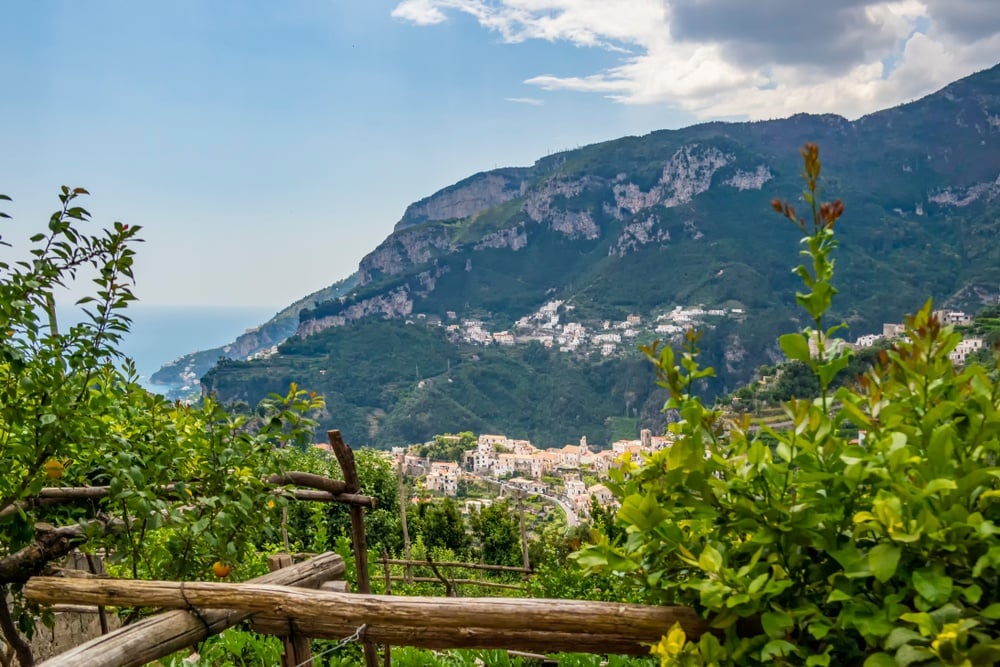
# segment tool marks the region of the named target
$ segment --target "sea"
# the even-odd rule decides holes
[[[150,383],[150,377],[164,364],[192,352],[218,347],[230,343],[248,329],[263,324],[279,311],[280,307],[266,306],[254,307],[210,306],[166,306],[137,303],[129,305],[127,313],[132,320],[131,329],[124,337],[119,349],[135,361],[142,385],[154,392],[166,392],[169,388]],[[70,323],[75,319],[70,312],[59,318]]]

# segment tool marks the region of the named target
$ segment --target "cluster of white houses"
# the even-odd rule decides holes
[[[592,331],[579,321],[560,322],[561,316],[570,314],[575,307],[560,300],[544,303],[538,310],[519,319],[510,330],[491,333],[481,319],[466,319],[446,326],[448,333],[457,339],[469,343],[484,345],[494,344],[507,346],[536,341],[549,348],[555,347],[564,352],[574,352],[582,350],[599,350],[604,357],[620,352],[622,342],[639,336],[642,332],[655,326],[655,333],[677,334],[689,327],[703,322],[706,317],[744,317],[744,311],[739,308],[728,309],[677,306],[671,311],[659,315],[654,322],[643,326],[643,316],[631,313],[622,321],[603,320]],[[457,319],[457,314],[451,311],[446,314],[450,320]]]
[[[604,507],[615,503],[611,491],[602,483],[587,485],[581,478],[581,470],[588,471],[600,479],[606,479],[608,471],[626,457],[639,464],[644,456],[668,447],[671,441],[665,437],[652,435],[650,430],[642,430],[640,439],[615,441],[610,449],[595,451],[588,446],[586,437],[581,438],[579,445],[566,445],[560,448],[539,449],[527,440],[516,440],[497,434],[483,434],[478,437],[476,447],[465,452],[462,464],[452,461],[431,461],[409,453],[403,448],[396,448],[395,455],[406,467],[408,474],[424,475],[424,489],[449,496],[456,496],[462,475],[501,480],[509,487],[520,489],[527,493],[559,496],[581,515],[586,515],[593,497]],[[554,475],[561,478],[561,488],[553,488],[541,478]]]
[[[881,340],[890,340],[900,338],[905,335],[905,325],[896,323],[883,323],[883,329],[882,334],[870,334],[859,337],[852,347],[859,348],[871,347]],[[955,364],[964,364],[969,356],[982,349],[987,345],[982,337],[963,338],[949,356]],[[931,314],[942,324],[949,325],[968,326],[973,323],[973,317],[961,311],[936,310]]]

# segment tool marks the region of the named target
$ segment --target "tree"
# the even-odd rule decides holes
[[[419,519],[417,523],[419,532],[422,536],[424,544],[429,548],[444,548],[449,549],[457,555],[461,557],[468,551],[469,539],[462,516],[455,502],[450,498],[444,498],[436,502],[428,503],[422,503],[419,507],[417,515]]]
[[[473,536],[479,543],[481,557],[484,563],[518,566],[524,564],[521,552],[520,529],[517,514],[507,501],[500,501],[492,504],[473,515],[471,520]]]
[[[74,544],[106,551],[110,559],[136,576],[182,579],[210,576],[213,561],[231,564],[235,576],[243,576],[243,559],[277,523],[283,501],[264,485],[268,473],[280,471],[287,448],[310,440],[313,423],[306,415],[322,406],[322,399],[293,386],[287,395],[269,397],[255,415],[230,415],[210,398],[195,406],[180,405],[145,391],[138,383],[134,365],[119,352],[118,344],[131,325],[125,310],[135,298],[132,292],[134,249],[139,229],[116,221],[106,229],[86,230],[89,214],[76,203],[87,191],[62,187],[59,210],[50,217],[46,231],[32,236],[24,259],[0,265],[0,471],[0,608],[0,630],[23,666],[33,661],[20,632],[32,633],[33,617],[20,603],[19,584]],[[75,506],[50,507],[38,497],[44,486],[103,485],[107,496]],[[84,312],[84,322],[63,328],[58,320],[57,297],[81,275],[92,274],[92,291],[73,304]],[[35,537],[33,526],[43,520],[67,525],[68,542]],[[17,552],[33,541],[36,548],[28,559]]]

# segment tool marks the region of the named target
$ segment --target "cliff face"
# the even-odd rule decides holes
[[[363,258],[359,265],[358,273],[361,286],[369,285],[376,276],[393,276],[425,263],[440,254],[452,252],[454,248],[445,229],[438,227],[421,226],[414,228],[409,228],[393,234],[389,237],[372,252]]]
[[[375,297],[362,300],[345,308],[341,313],[302,321],[295,333],[300,337],[305,337],[320,332],[329,327],[338,326],[370,316],[379,316],[389,319],[396,319],[410,315],[413,311],[413,301],[409,293],[409,288],[404,286]]]
[[[512,168],[477,174],[437,193],[410,205],[406,210],[401,220],[394,226],[397,232],[409,227],[431,221],[462,219],[516,198],[522,195],[534,170],[529,168]]]

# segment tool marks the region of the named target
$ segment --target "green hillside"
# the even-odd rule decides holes
[[[646,363],[637,357],[592,363],[535,345],[512,348],[485,348],[451,344],[441,328],[395,321],[364,320],[344,327],[332,328],[312,337],[288,341],[272,358],[253,362],[227,361],[208,373],[202,383],[228,400],[252,402],[269,393],[285,391],[291,381],[324,395],[327,407],[319,428],[340,428],[349,442],[383,447],[425,441],[443,431],[501,432],[549,446],[562,446],[585,435],[594,442],[607,442],[621,427],[619,418],[662,424],[660,410],[666,397],[655,385]],[[637,427],[627,436],[637,437]]]

